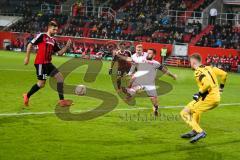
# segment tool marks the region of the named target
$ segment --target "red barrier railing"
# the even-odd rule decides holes
[[[239,54],[239,51],[234,49],[213,48],[207,47],[191,46],[190,44],[188,52],[188,56],[194,53],[199,53],[202,57],[204,64],[208,55],[214,56],[215,54],[219,56],[226,55],[230,55],[235,56]],[[122,41],[116,40],[97,39],[91,38],[84,38],[70,37],[56,36],[57,41],[61,42],[65,42],[70,38],[73,42],[77,43],[81,43],[85,45],[102,45],[106,47],[111,47],[118,44],[118,43]],[[31,35],[28,33],[6,32],[0,32],[0,49],[3,49],[3,46],[4,40],[9,40],[13,43],[18,40],[19,41],[25,43],[23,44],[27,44],[27,38]],[[128,43],[133,46],[135,46],[140,43],[143,44],[144,49],[152,48],[156,49],[157,53],[158,53],[156,58],[157,60],[161,60],[160,52],[163,47],[167,47],[168,49],[168,54],[171,54],[172,50],[172,45],[170,44],[151,43],[145,42],[139,42],[125,41]]]

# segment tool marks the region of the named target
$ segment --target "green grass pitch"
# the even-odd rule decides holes
[[[62,159],[79,160],[86,159],[90,160],[97,159],[122,159],[130,160],[149,159],[178,160],[182,159],[187,160],[198,159],[203,160],[240,159],[240,154],[239,150],[240,144],[240,105],[239,94],[240,88],[239,79],[239,75],[235,73],[229,73],[227,83],[222,97],[221,106],[213,110],[203,114],[201,118],[201,126],[205,129],[208,134],[207,138],[200,141],[196,144],[191,144],[186,140],[180,139],[179,135],[189,130],[188,126],[178,117],[181,108],[176,106],[184,106],[192,99],[192,95],[197,91],[197,87],[193,78],[193,71],[189,69],[177,68],[170,67],[171,71],[178,74],[179,78],[175,81],[165,76],[160,79],[172,84],[173,90],[165,95],[159,96],[160,106],[163,106],[161,112],[166,117],[154,120],[150,119],[151,109],[151,104],[149,98],[137,98],[137,102],[136,106],[129,106],[122,101],[119,97],[119,103],[115,110],[103,116],[87,121],[63,121],[53,114],[58,98],[57,92],[51,89],[48,84],[31,98],[29,109],[23,109],[22,100],[22,93],[27,92],[36,81],[35,69],[33,65],[33,60],[36,55],[31,55],[31,63],[27,66],[23,65],[24,54],[15,52],[0,51],[0,160],[58,160]],[[117,96],[108,74],[109,62],[103,62],[103,67],[95,83],[83,83],[89,87],[109,92]],[[75,104],[71,108],[72,112],[95,108],[101,101],[93,98],[85,97],[81,97],[74,95],[65,95],[65,97],[73,100]],[[82,77],[87,67],[76,69],[65,81],[70,84],[83,84]],[[53,57],[53,64],[59,66],[70,59],[65,57]],[[175,119],[170,117],[175,115]],[[35,115],[29,113],[36,113]]]

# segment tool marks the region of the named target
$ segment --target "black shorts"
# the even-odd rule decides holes
[[[46,63],[48,64],[35,64],[36,72],[38,80],[46,80],[48,76],[54,76],[59,72],[57,68],[51,63]]]
[[[125,76],[124,75],[124,74],[128,74],[130,70],[130,68],[119,68],[117,71],[117,75],[121,77]]]

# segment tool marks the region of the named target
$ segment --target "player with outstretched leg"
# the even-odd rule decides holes
[[[23,94],[24,101],[24,105],[27,106],[29,105],[29,100],[31,96],[45,86],[46,81],[48,76],[51,76],[57,79],[57,89],[59,97],[59,101],[58,104],[63,107],[72,105],[72,100],[66,100],[64,99],[64,95],[63,88],[64,80],[63,76],[51,62],[52,58],[52,54],[56,53],[60,56],[64,54],[71,45],[71,40],[68,40],[66,46],[61,49],[56,41],[53,37],[57,32],[58,28],[58,24],[54,21],[50,21],[48,25],[48,29],[46,33],[42,33],[38,34],[29,44],[28,43],[26,56],[24,60],[24,65],[28,65],[30,58],[30,52],[33,45],[37,45],[38,46],[38,50],[36,56],[34,64],[36,69],[37,78],[38,80],[27,93]]]
[[[156,55],[156,50],[154,49],[148,49],[147,54],[148,55],[137,60],[137,71],[133,74],[132,81],[132,85],[128,88],[123,88],[124,93],[126,93],[128,97],[126,98],[130,98],[134,95],[140,90],[144,90],[150,98],[151,102],[152,102],[154,114],[157,116],[159,107],[155,82],[157,71],[160,70],[164,73],[176,80],[177,76],[177,75],[171,73],[165,66],[161,65],[158,61],[154,60],[154,59]],[[126,60],[127,61],[133,61],[133,59],[128,57],[129,58],[124,57],[120,55],[117,55],[118,57]]]

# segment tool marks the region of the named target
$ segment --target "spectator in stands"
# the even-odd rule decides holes
[[[209,16],[210,22],[209,20],[210,25],[215,25],[216,21],[216,20],[218,13],[216,8],[211,8],[210,11]]]
[[[218,38],[215,43],[215,46],[218,47],[222,47],[222,40]]]
[[[240,60],[238,56],[232,57],[231,53],[229,56],[224,56],[226,55],[220,56],[214,55],[213,57],[209,55],[208,56],[206,59],[206,64],[209,65],[215,66],[220,68],[226,71],[237,71],[237,70]]]
[[[224,55],[221,57],[219,57],[219,66],[217,67],[224,69],[222,70],[226,70],[226,56]]]
[[[206,59],[206,65],[212,65],[212,58],[209,54]]]
[[[238,56],[235,56],[233,59],[232,65],[232,69],[233,71],[237,71],[240,60]]]
[[[72,16],[75,17],[78,15],[79,10],[80,6],[81,6],[81,3],[79,7],[79,5],[78,2],[75,2],[72,7]]]
[[[194,19],[192,23],[188,23],[188,24],[185,28],[185,32],[190,34],[190,37],[194,37],[201,32],[201,25],[198,20],[197,23]]]
[[[214,67],[218,67],[219,65],[219,57],[215,54],[212,59],[212,64]]]
[[[187,7],[186,8],[186,4],[185,1],[182,1],[179,7],[179,10],[184,11],[185,11]]]
[[[225,66],[227,67],[225,67],[226,71],[231,71],[233,59],[232,55],[231,54],[227,57],[226,58]]]
[[[210,47],[217,47],[239,49],[240,39],[240,32],[229,24],[225,24],[223,25],[215,25],[213,31],[212,31],[208,34],[203,36],[197,44],[197,45],[201,46]]]

